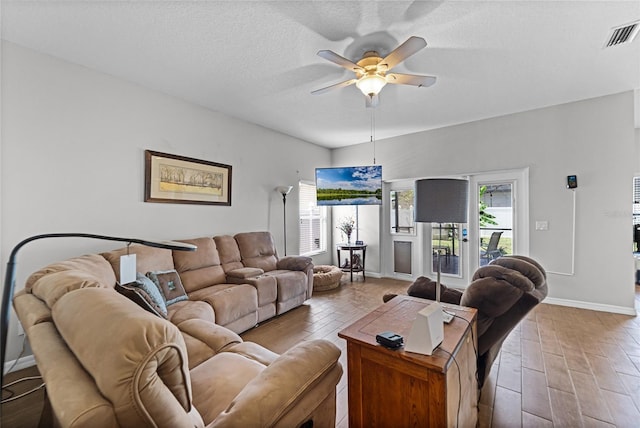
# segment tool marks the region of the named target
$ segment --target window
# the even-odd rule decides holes
[[[327,207],[318,207],[316,201],[316,188],[314,184],[303,182],[299,182],[299,234],[300,238],[299,247],[299,254],[308,256],[326,251],[327,245]]]
[[[391,233],[398,234],[414,234],[415,230],[414,217],[414,189],[398,191],[392,190],[390,193],[390,217]]]
[[[633,217],[633,224],[636,225],[640,224],[640,177],[634,177],[633,182],[633,209],[632,213]]]

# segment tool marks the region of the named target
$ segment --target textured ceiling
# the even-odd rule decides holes
[[[329,148],[370,141],[371,110],[365,108],[365,98],[354,85],[321,95],[311,95],[310,91],[351,78],[353,74],[315,55],[319,49],[329,49],[356,62],[365,50],[377,49],[384,55],[413,35],[427,39],[428,46],[398,66],[393,71],[437,76],[436,84],[428,88],[388,85],[381,92],[379,106],[375,109],[376,139],[384,138],[640,88],[640,36],[633,43],[602,49],[611,28],[640,19],[640,1],[477,1],[415,2],[395,1],[199,1],[157,2],[73,1],[1,1],[2,39],[145,86]]]

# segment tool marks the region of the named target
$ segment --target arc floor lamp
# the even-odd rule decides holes
[[[1,358],[2,368],[0,375],[0,385],[4,385],[4,368],[9,321],[10,315],[9,311],[14,292],[15,284],[15,279],[16,259],[18,251],[25,245],[36,240],[52,238],[67,238],[74,237],[123,242],[130,244],[134,243],[152,247],[182,251],[194,251],[198,248],[194,245],[175,241],[156,241],[133,238],[126,238],[84,233],[52,233],[46,234],[36,235],[25,239],[16,245],[11,252],[6,267],[0,319],[2,340]]]

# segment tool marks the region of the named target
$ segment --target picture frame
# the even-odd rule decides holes
[[[164,203],[193,204],[231,206],[232,166],[214,162],[149,150],[145,150],[145,202]]]

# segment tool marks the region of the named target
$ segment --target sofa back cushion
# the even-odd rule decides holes
[[[46,303],[50,309],[61,297],[70,292],[82,288],[111,288],[111,285],[100,282],[100,280],[90,272],[79,270],[64,270],[50,273],[39,278],[31,287],[31,293]]]
[[[83,271],[91,274],[101,284],[113,287],[116,281],[116,277],[113,269],[111,265],[105,258],[98,254],[90,254],[51,264],[40,269],[29,276],[25,285],[25,289],[29,292],[34,284],[45,275],[52,273],[70,270]]]
[[[209,286],[219,284],[225,282],[225,273],[221,265],[219,254],[213,238],[209,237],[184,240],[179,241],[192,244],[197,246],[197,250],[192,252],[182,251],[173,251],[173,258],[175,267],[179,274],[187,294]]]
[[[266,272],[271,271],[276,269],[278,260],[274,241],[270,232],[247,232],[234,235],[240,251],[243,264],[247,267],[253,267],[262,269]]]
[[[220,257],[221,264],[225,272],[229,272],[235,270],[243,268],[242,260],[238,244],[233,236],[229,235],[222,235],[214,237],[214,238]]]
[[[59,299],[53,307],[52,316],[58,331],[79,362],[94,380],[102,395],[112,403],[120,426],[192,426],[193,422],[189,413],[192,406],[192,396],[187,357],[183,337],[176,326],[143,310],[125,297],[110,289],[87,288],[68,293]]]
[[[102,255],[111,265],[117,280],[120,282],[120,257],[129,254],[136,254],[136,262],[137,272],[145,273],[151,271],[164,271],[174,269],[172,254],[172,250],[138,245],[130,245],[129,248],[126,247],[108,252],[102,253]]]

